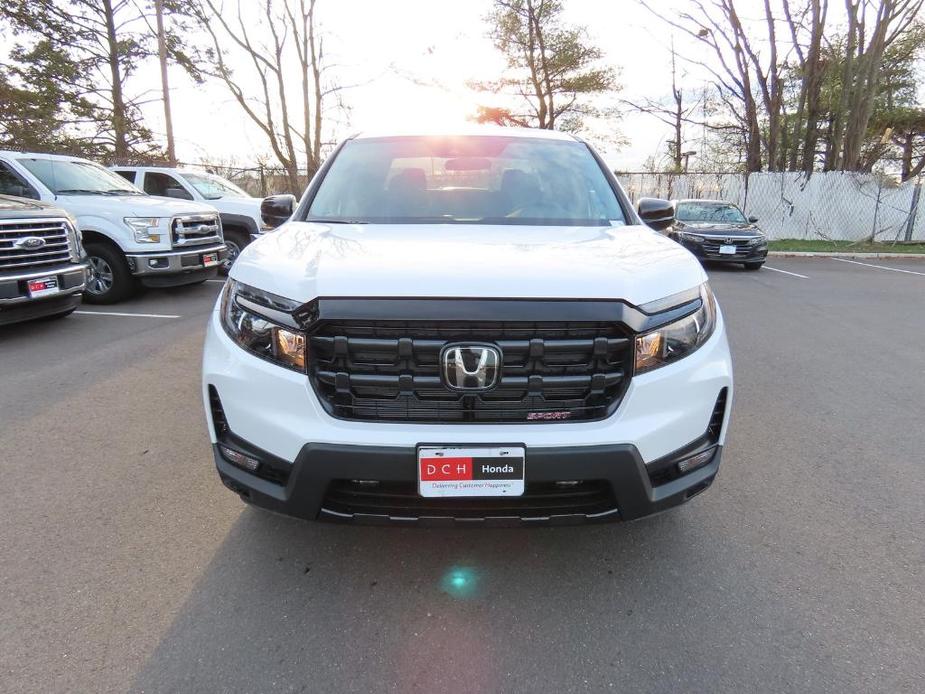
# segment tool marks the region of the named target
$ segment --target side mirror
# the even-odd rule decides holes
[[[192,195],[182,188],[178,187],[170,187],[165,190],[166,197],[177,199],[189,200],[193,199]]]
[[[670,201],[656,198],[641,198],[638,203],[637,208],[638,215],[647,226],[657,231],[663,231],[672,225],[674,221],[674,207]]]
[[[749,216],[748,219],[749,223],[754,224],[755,224],[759,221],[757,217],[755,216]]]
[[[264,199],[261,204],[261,217],[264,224],[274,228],[279,226],[287,221],[294,213],[297,201],[294,195],[289,194],[271,195]]]

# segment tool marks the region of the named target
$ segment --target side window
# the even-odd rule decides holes
[[[130,170],[115,170],[115,174],[116,173],[124,178],[129,182],[133,184],[135,183],[136,173]]]
[[[0,194],[33,199],[39,199],[40,197],[36,190],[16,173],[9,165],[4,162],[0,161]]]
[[[144,176],[144,191],[149,194],[155,196],[167,197],[190,200],[193,199],[180,182],[170,175],[158,172],[146,172]]]

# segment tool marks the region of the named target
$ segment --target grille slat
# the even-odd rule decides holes
[[[418,495],[415,482],[381,482],[369,488],[346,480],[335,480],[328,488],[323,504],[324,508],[343,514],[361,514],[412,517],[436,517],[459,518],[504,517],[522,518],[555,515],[591,515],[615,510],[616,502],[610,484],[602,480],[585,481],[578,485],[562,487],[553,482],[527,482],[524,495],[517,497],[424,498]]]
[[[71,230],[66,221],[50,220],[49,219],[30,221],[17,220],[13,221],[0,221],[0,271],[12,269],[20,270],[36,267],[66,263],[71,260],[70,236]],[[37,248],[17,248],[14,244],[19,240],[32,237],[40,238],[45,242]]]
[[[336,417],[359,420],[442,422],[491,422],[576,421],[604,418],[616,409],[627,385],[631,371],[632,339],[622,326],[611,323],[527,323],[467,322],[425,323],[389,321],[371,322],[336,321],[322,324],[310,337],[312,383],[326,409]],[[499,384],[488,392],[468,393],[448,389],[443,383],[439,357],[445,345],[456,342],[490,343],[502,349],[502,369]]]

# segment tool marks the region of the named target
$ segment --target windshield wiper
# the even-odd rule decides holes
[[[332,218],[306,218],[304,222],[340,224],[367,224],[368,222],[361,220],[356,220]]]
[[[141,191],[137,191],[128,189],[109,189],[105,191],[99,191],[105,194],[112,195],[145,195]]]
[[[56,191],[56,195],[65,194],[93,194],[91,195],[103,194],[103,191],[98,190],[86,189],[61,189]]]

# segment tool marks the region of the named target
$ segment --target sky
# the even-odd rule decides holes
[[[365,0],[318,0],[317,11],[326,40],[325,51],[341,83],[355,85],[341,92],[350,112],[338,115],[323,137],[334,142],[360,130],[410,129],[416,125],[445,126],[462,123],[475,112],[476,105],[491,103],[492,97],[467,88],[467,81],[496,77],[504,62],[486,35],[488,27],[484,19],[491,6],[490,0],[393,0],[389,2]],[[666,98],[670,93],[670,34],[666,25],[632,0],[566,0],[565,20],[587,26],[592,41],[604,51],[605,63],[617,69],[623,89],[613,99]],[[197,87],[176,67],[170,73],[174,126],[178,157],[183,161],[249,164],[269,151],[263,135],[250,123],[222,83],[212,81]],[[619,122],[600,124],[590,136],[611,166],[626,170],[639,169],[650,154],[663,154],[670,130],[650,115],[627,114]],[[159,89],[159,74],[154,63],[132,77],[132,89]],[[145,105],[145,120],[156,133],[163,134],[163,112],[160,100]],[[703,83],[693,67],[682,67],[691,85]],[[676,37],[679,49],[704,50]],[[652,0],[669,11],[675,0]],[[616,129],[626,141],[621,145],[614,144]],[[246,65],[241,64],[238,71],[245,75]]]

